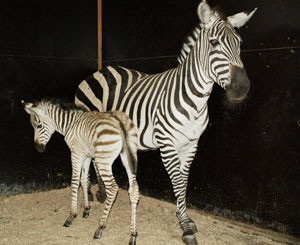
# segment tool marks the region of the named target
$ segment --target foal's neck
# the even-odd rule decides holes
[[[73,124],[76,118],[83,113],[83,111],[74,109],[64,109],[58,106],[54,106],[51,114],[50,112],[49,114],[53,121],[55,125],[56,131],[61,134],[65,136],[65,135],[68,130]]]

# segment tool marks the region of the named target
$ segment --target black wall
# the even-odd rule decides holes
[[[296,0],[250,1],[216,1],[208,1],[213,5],[219,4],[229,15],[258,7],[257,11],[249,23],[239,31],[244,41],[242,56],[248,75],[251,80],[251,90],[247,102],[234,110],[226,108],[223,102],[224,91],[216,85],[209,101],[210,124],[200,139],[198,151],[191,170],[188,192],[188,202],[190,206],[203,209],[225,216],[250,222],[284,232],[300,236],[300,137],[300,110],[300,84],[299,69],[300,35],[299,16],[300,2]],[[32,130],[27,117],[20,104],[19,100],[51,96],[60,97],[71,101],[76,87],[79,82],[96,69],[97,41],[97,16],[96,1],[31,1],[3,0],[0,9],[0,80],[2,87],[0,94],[1,107],[0,136],[0,191],[7,193],[14,193],[38,188],[56,188],[70,183],[71,170],[68,150],[61,136],[55,135],[48,145],[48,151],[43,154],[36,152],[33,146]],[[125,1],[103,1],[103,51],[104,65],[120,65],[151,73],[162,71],[177,65],[176,57],[181,47],[182,41],[198,21],[196,13],[198,1]],[[172,188],[157,151],[139,154],[139,182],[142,192],[164,199],[173,200]],[[122,186],[126,186],[126,176],[118,161],[114,168],[118,181]]]
[[[64,143],[62,137],[55,136],[46,154],[37,154],[33,146],[33,132],[28,120],[28,116],[24,112],[20,100],[32,100],[44,97],[59,97],[69,101],[73,100],[76,85],[86,76],[97,69],[97,1],[86,1],[82,0],[74,1],[67,0],[51,1],[44,1],[32,0],[28,1],[14,0],[2,0],[0,4],[0,82],[1,86],[0,95],[0,111],[1,115],[0,124],[0,193],[18,193],[39,187],[52,188],[69,182],[69,175],[70,167],[69,152]]]

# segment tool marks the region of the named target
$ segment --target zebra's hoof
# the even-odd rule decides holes
[[[70,227],[72,223],[77,216],[77,214],[75,215],[70,215],[66,221],[65,222],[63,226],[66,227]]]
[[[72,223],[67,221],[66,221],[63,226],[66,227],[70,227]]]
[[[136,245],[136,242],[138,233],[137,232],[132,234],[131,235],[131,239],[130,237],[129,245]]]
[[[82,218],[83,217],[84,218],[88,218],[89,216],[89,212],[84,211]]]
[[[85,208],[85,209],[83,213],[83,218],[88,218],[89,217],[89,213],[90,207],[89,207]]]
[[[69,217],[65,222],[63,226],[66,227],[70,227],[73,221],[74,220],[69,220]]]
[[[104,203],[106,199],[106,193],[104,191],[100,191],[98,190],[96,194],[96,196],[97,200],[101,203]]]
[[[197,233],[198,231],[197,227],[194,221],[190,219],[189,221],[189,225],[191,229],[194,233]]]
[[[100,239],[102,235],[102,232],[104,228],[101,226],[95,231],[94,238],[95,239]]]
[[[191,231],[187,231],[183,233],[182,239],[184,243],[184,244],[189,245],[198,245],[198,243],[193,232],[190,230]]]

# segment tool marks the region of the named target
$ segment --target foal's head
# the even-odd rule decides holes
[[[32,126],[34,130],[34,141],[36,149],[40,152],[42,152],[45,150],[46,146],[52,135],[55,132],[56,128],[54,121],[50,118],[48,111],[48,110],[50,103],[48,102],[42,101],[34,103],[27,102],[21,101],[24,106],[25,111],[30,115],[30,121]]]

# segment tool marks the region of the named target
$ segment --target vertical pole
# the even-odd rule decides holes
[[[98,69],[101,70],[102,68],[102,0],[97,0],[98,16]]]

